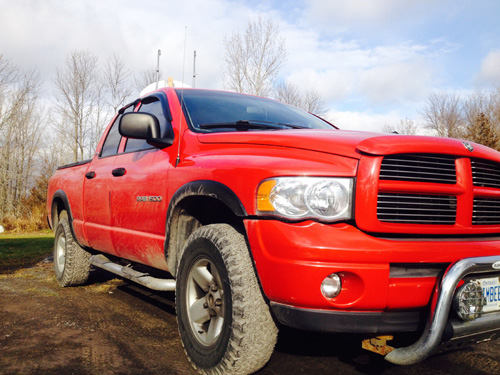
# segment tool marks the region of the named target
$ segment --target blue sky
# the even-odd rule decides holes
[[[500,86],[500,0],[446,0],[438,1],[368,0],[250,1],[209,0],[157,1],[108,0],[104,1],[82,0],[0,0],[0,54],[23,68],[38,68],[46,81],[45,94],[50,95],[56,67],[62,66],[65,56],[74,50],[87,49],[95,53],[104,61],[115,51],[123,57],[132,73],[155,65],[157,49],[162,49],[161,66],[164,75],[179,79],[191,84],[193,50],[197,51],[197,87],[220,89],[223,54],[223,39],[232,32],[243,31],[248,20],[260,16],[269,17],[277,23],[286,41],[288,56],[281,78],[309,90],[317,90],[331,109],[330,117],[342,128],[380,130],[384,124],[394,125],[401,119],[408,118],[420,123],[420,111],[429,95],[436,91],[455,92],[465,96],[477,90],[490,90]],[[186,33],[186,64],[183,70],[185,29]]]

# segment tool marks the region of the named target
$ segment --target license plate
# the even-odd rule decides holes
[[[483,312],[500,311],[500,277],[495,277],[493,278],[479,279],[481,286],[483,290],[483,294],[486,300],[487,304],[483,308]]]

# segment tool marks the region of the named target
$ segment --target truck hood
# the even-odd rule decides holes
[[[227,132],[198,134],[199,142],[207,144],[249,144],[302,149],[339,155],[359,159],[362,154],[377,155],[382,155],[406,153],[440,153],[463,156],[472,156],[498,160],[498,152],[481,145],[470,142],[465,142],[472,146],[473,152],[466,147],[463,141],[457,139],[422,136],[411,136],[337,130],[299,130]]]

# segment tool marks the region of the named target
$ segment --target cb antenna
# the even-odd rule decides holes
[[[195,49],[194,53],[193,66],[193,88],[195,88],[196,74],[196,60],[197,54]]]
[[[158,49],[157,60],[156,77],[156,89],[158,89],[159,77],[159,67],[160,61],[161,51],[162,50]]]
[[[187,34],[187,26],[185,26],[185,36],[184,45],[183,64],[182,77],[181,90],[182,88],[181,95],[181,99],[179,117],[179,135],[178,150],[175,165],[176,168],[180,161],[180,150],[181,146],[182,130],[181,124],[184,102],[184,85],[185,63],[186,54]]]

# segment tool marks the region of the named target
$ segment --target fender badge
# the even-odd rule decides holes
[[[493,270],[494,269],[500,269],[500,261],[498,261],[496,262],[492,265]]]
[[[467,150],[471,152],[474,150],[473,146],[468,142],[463,141],[462,143]]]
[[[137,202],[162,202],[163,198],[162,196],[137,196]]]

